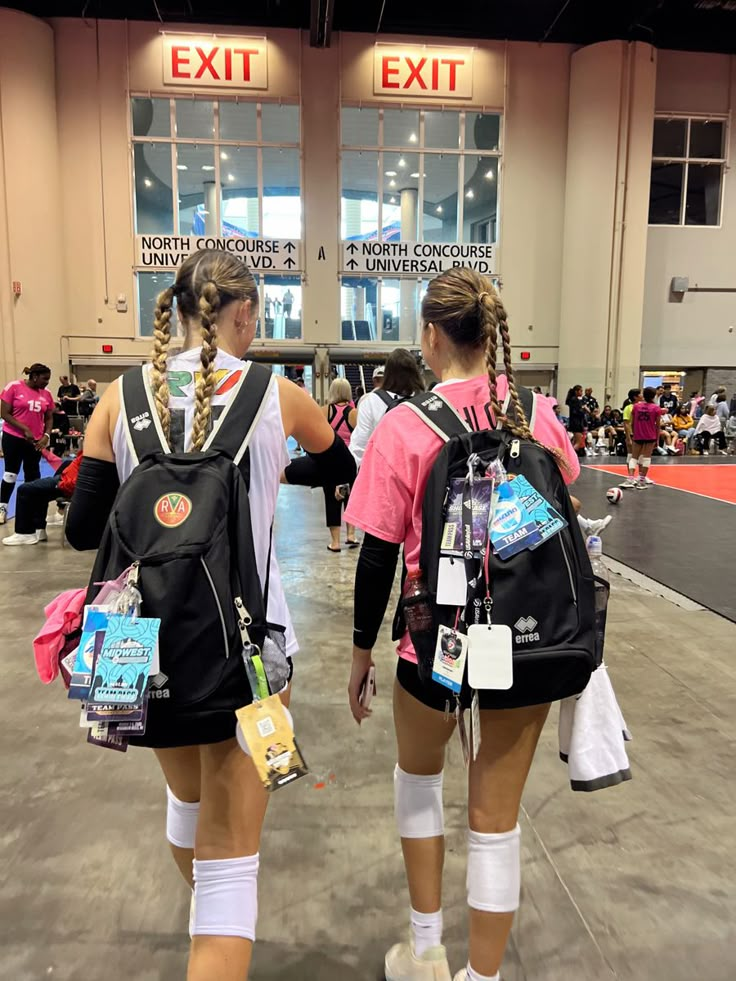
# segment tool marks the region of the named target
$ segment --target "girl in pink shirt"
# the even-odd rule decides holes
[[[0,412],[3,422],[2,447],[5,467],[0,489],[0,524],[6,523],[8,507],[21,467],[26,483],[40,478],[41,450],[48,448],[53,417],[54,401],[52,396],[47,390],[51,374],[50,369],[43,364],[37,363],[23,370],[28,379],[10,382],[0,394]]]
[[[447,745],[456,724],[422,689],[409,636],[400,639],[397,677],[394,687],[394,713],[398,747],[395,787],[396,810],[411,898],[411,942],[393,946],[386,956],[385,974],[394,981],[449,981],[451,976],[442,942],[441,890],[444,843],[442,804],[442,773]],[[360,702],[360,689],[373,662],[372,651],[389,598],[400,544],[409,571],[418,568],[422,522],[422,503],[428,476],[443,443],[408,406],[399,406],[384,417],[369,442],[345,517],[366,532],[356,577],[353,663],[349,686],[350,709],[359,723],[371,714]],[[480,711],[482,738],[478,757],[469,765],[469,867],[475,884],[468,894],[470,908],[470,952],[468,966],[455,979],[497,978],[519,896],[520,865],[518,811],[526,776],[550,706],[546,704],[513,709]],[[474,430],[494,427],[513,382],[506,313],[491,282],[473,270],[458,268],[444,273],[430,283],[422,305],[422,354],[440,381],[437,388]],[[558,459],[566,481],[579,475],[579,461],[548,400],[535,394],[531,429],[536,439],[550,448]],[[506,376],[495,377],[497,333],[503,341]]]

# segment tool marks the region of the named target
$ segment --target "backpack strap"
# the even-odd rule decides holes
[[[528,422],[530,431],[533,433],[536,416],[536,410],[537,404],[536,395],[532,390],[525,386],[517,386],[517,391],[520,401]],[[501,408],[506,416],[511,403],[511,395],[508,391]],[[514,410],[514,416],[516,416],[515,407]],[[517,424],[520,421],[516,419]]]
[[[258,423],[265,408],[267,396],[276,379],[267,366],[247,361],[244,365],[241,376],[231,397],[217,421],[203,447],[204,451],[210,450],[225,455],[238,465],[243,457]]]
[[[436,390],[428,393],[420,393],[403,403],[411,410],[446,443],[452,436],[458,436],[472,431],[455,409],[442,395],[440,391]]]
[[[133,368],[123,374],[119,380],[120,394],[120,408],[127,443],[136,467],[146,455],[157,452],[171,453],[170,449],[162,429],[149,381],[148,364],[137,368]]]
[[[373,394],[377,395],[384,404],[389,408],[394,404],[394,400],[392,396],[382,388],[374,390]]]

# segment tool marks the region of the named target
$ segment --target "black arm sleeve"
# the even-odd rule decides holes
[[[117,469],[114,463],[91,458],[83,457],[80,467],[71,503],[66,525],[66,538],[73,547],[78,550],[96,549],[99,545],[113,505],[119,486]]]
[[[333,487],[343,484],[353,484],[357,471],[355,460],[343,440],[336,433],[332,445],[328,450],[318,454],[308,453],[306,457],[294,460],[285,469],[286,482],[293,485],[313,487]]]
[[[398,544],[388,542],[366,533],[357,566],[355,582],[354,615],[354,645],[363,650],[369,650],[374,647],[390,599],[400,548]]]

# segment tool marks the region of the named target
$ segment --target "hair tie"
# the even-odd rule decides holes
[[[488,291],[483,291],[478,295],[477,302],[481,302],[484,297],[489,295]]]

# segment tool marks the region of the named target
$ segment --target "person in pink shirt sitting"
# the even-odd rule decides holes
[[[437,696],[420,684],[416,656],[407,631],[399,642],[393,711],[399,752],[394,780],[397,816],[411,899],[411,940],[391,948],[386,956],[385,973],[389,981],[450,981],[450,971],[442,941],[441,899],[444,838],[442,807],[442,775],[447,744],[455,729],[454,718],[445,716],[445,694]],[[419,567],[423,497],[430,472],[443,442],[407,405],[399,405],[381,419],[366,449],[345,518],[366,532],[355,581],[354,647],[348,692],[351,712],[359,724],[371,714],[360,700],[361,689],[373,663],[372,651],[389,601],[400,545],[409,571]],[[504,710],[480,710],[482,739],[478,757],[469,765],[469,837],[482,840],[494,867],[493,882],[484,877],[484,887],[504,896],[493,912],[471,904],[469,962],[455,980],[497,979],[518,899],[520,870],[518,820],[521,796],[534,752],[551,705],[547,704]],[[477,431],[494,427],[513,382],[506,312],[490,280],[469,269],[455,268],[431,281],[422,304],[422,354],[440,382],[436,388]],[[579,476],[579,460],[548,399],[535,394],[531,425],[533,437],[552,451],[567,483]],[[497,334],[504,340],[505,375],[495,376]]]
[[[27,482],[40,479],[40,467],[41,451],[48,448],[53,417],[54,399],[47,389],[51,375],[50,369],[42,364],[37,363],[23,370],[28,379],[10,382],[0,394],[0,412],[3,422],[2,445],[5,469],[0,487],[0,525],[6,522],[8,508],[21,467]]]

